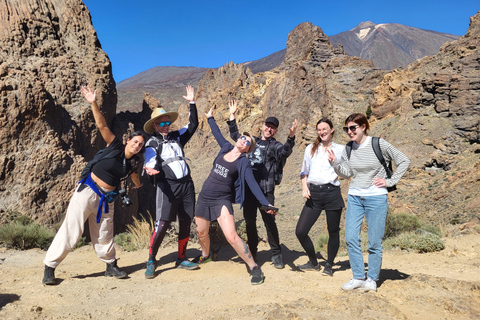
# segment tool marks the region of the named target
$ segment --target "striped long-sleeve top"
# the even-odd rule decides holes
[[[349,194],[355,193],[356,195],[362,189],[371,194],[373,190],[373,179],[377,178],[381,178],[385,179],[387,188],[396,185],[407,170],[410,164],[410,160],[407,156],[392,145],[383,139],[379,139],[381,151],[387,163],[392,161],[396,164],[396,169],[391,178],[387,178],[385,169],[376,156],[372,147],[372,139],[369,135],[363,144],[359,145],[355,142],[353,142],[350,158],[349,160],[345,150],[342,154],[341,159],[336,158],[332,163],[332,166],[337,173],[348,177],[352,177],[349,187]],[[387,193],[386,188],[382,188],[382,193]],[[350,192],[355,189],[357,192]]]

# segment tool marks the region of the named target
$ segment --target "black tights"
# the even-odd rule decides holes
[[[321,210],[315,210],[312,208],[304,206],[296,227],[296,235],[302,246],[306,252],[310,260],[314,265],[318,264],[316,257],[314,246],[308,234],[310,230],[321,214]],[[325,210],[326,213],[327,227],[329,233],[328,248],[328,257],[327,262],[332,265],[339,249],[340,239],[339,233],[340,229],[339,227],[340,223],[342,208],[335,210]]]

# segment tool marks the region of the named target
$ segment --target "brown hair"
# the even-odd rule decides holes
[[[354,122],[360,126],[365,125],[365,134],[367,134],[367,132],[370,128],[369,123],[367,118],[364,114],[358,113],[353,113],[347,117],[345,121],[345,125],[347,125],[349,121],[350,122]]]
[[[314,143],[313,144],[311,152],[311,157],[313,157],[317,151],[319,146],[321,142],[321,138],[320,138],[317,133],[317,137]],[[317,128],[320,123],[326,123],[329,125],[330,129],[333,129],[333,125],[332,121],[327,118],[322,118],[316,123],[315,128],[317,131]],[[334,133],[334,131],[332,134],[333,137]]]
[[[243,135],[246,136],[250,137],[251,141],[250,142],[250,146],[248,152],[249,153],[251,153],[255,147],[256,143],[253,137],[247,132],[243,132]]]

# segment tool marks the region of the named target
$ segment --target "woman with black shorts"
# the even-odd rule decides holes
[[[310,230],[320,215],[322,210],[325,210],[327,223],[327,228],[329,233],[328,248],[328,258],[322,274],[332,276],[333,272],[332,267],[339,248],[339,227],[342,209],[345,207],[341,192],[338,177],[328,159],[328,155],[327,150],[331,150],[340,157],[345,147],[346,146],[337,144],[333,142],[334,130],[332,122],[329,119],[323,118],[316,123],[317,139],[313,144],[308,145],[305,151],[301,172],[303,195],[307,200],[302,211],[296,227],[296,235],[301,244],[310,259],[306,264],[297,266],[301,270],[321,270],[317,260],[314,246],[308,234]]]
[[[196,227],[203,254],[194,261],[201,264],[210,261],[210,250],[209,227],[211,221],[217,220],[227,240],[248,266],[252,277],[251,284],[263,284],[264,277],[262,271],[253,258],[248,246],[238,235],[236,231],[232,202],[243,204],[246,183],[263,207],[271,205],[263,194],[254,178],[250,164],[246,154],[254,149],[255,142],[247,132],[243,133],[234,146],[223,137],[212,115],[212,109],[206,115],[213,134],[221,149],[214,161],[212,171],[204,183],[198,198],[195,214]],[[271,214],[275,213],[271,210],[267,210]]]

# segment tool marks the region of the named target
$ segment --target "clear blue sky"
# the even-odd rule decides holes
[[[117,83],[125,79],[156,66],[188,66],[216,68],[230,61],[240,63],[258,59],[285,48],[288,35],[298,24],[308,21],[319,27],[328,35],[333,35],[352,29],[362,22],[371,21],[376,24],[385,23],[397,23],[418,28],[464,36],[469,26],[469,18],[480,10],[480,0],[421,0],[387,1],[373,0],[369,1],[347,0],[324,1],[286,0],[203,1],[119,0],[83,0],[91,14],[94,27],[104,50],[112,62],[114,79]]]

